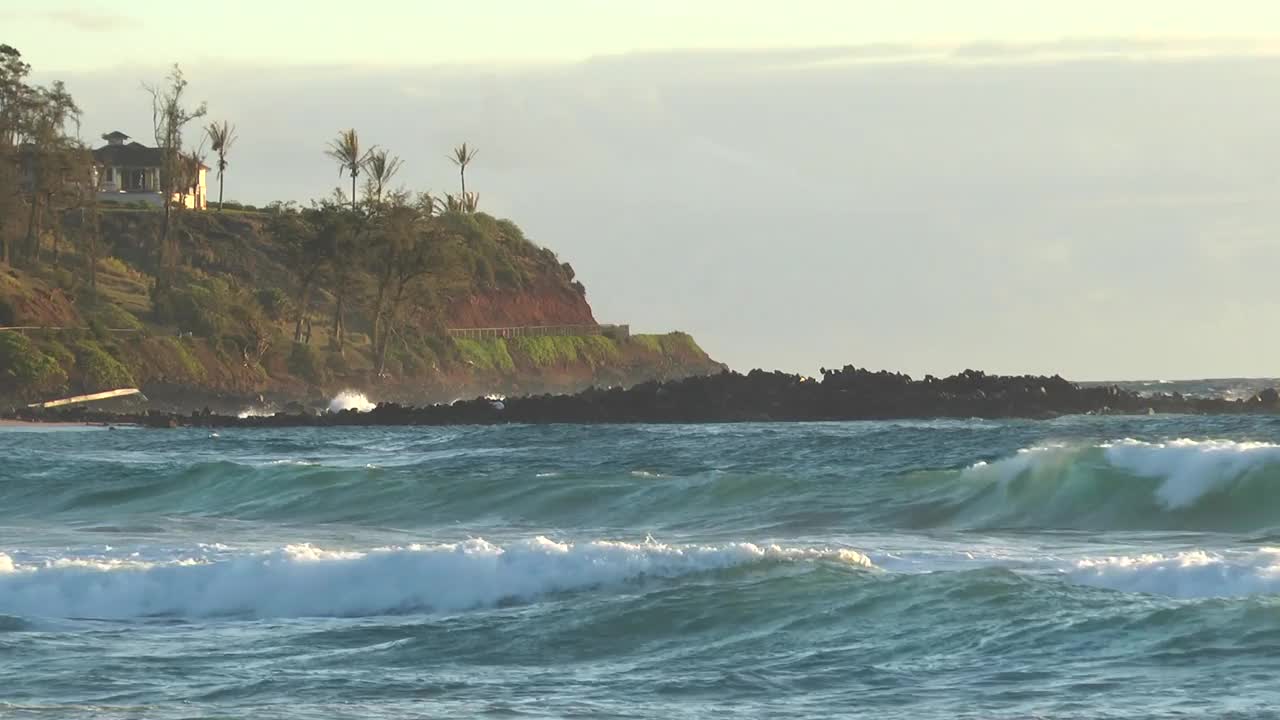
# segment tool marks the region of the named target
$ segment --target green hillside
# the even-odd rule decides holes
[[[425,271],[402,289],[394,280],[385,284],[371,267],[347,267],[344,279],[326,261],[315,271],[299,262],[297,240],[284,235],[302,224],[328,222],[322,215],[346,210],[279,208],[256,212],[187,212],[181,221],[184,261],[162,285],[151,241],[160,221],[158,210],[103,208],[99,221],[101,250],[91,272],[83,243],[67,240],[84,233],[78,218],[68,217],[55,257],[52,239],[47,237],[38,263],[0,269],[0,325],[41,328],[0,333],[0,400],[12,403],[139,384],[156,398],[179,404],[185,396],[196,404],[220,398],[237,401],[260,394],[283,399],[319,398],[345,388],[359,389],[376,398],[419,402],[456,398],[464,392],[567,392],[593,384],[624,384],[718,370],[688,335],[612,337],[591,335],[474,339],[450,338],[445,331],[449,316],[476,297],[507,299],[512,304],[542,304],[565,314],[563,325],[591,319],[582,286],[552,252],[527,241],[514,224],[481,214],[439,216],[441,232],[424,243]],[[341,320],[336,319],[340,292],[343,296]],[[382,288],[381,322],[375,323]]]

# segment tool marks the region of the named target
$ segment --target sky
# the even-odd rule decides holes
[[[926,0],[769,2],[581,0],[435,2],[107,3],[46,0],[37,8],[0,7],[0,41],[19,47],[41,81],[63,79],[84,109],[85,138],[118,129],[147,141],[150,102],[140,88],[177,60],[213,119],[230,119],[241,134],[227,177],[227,198],[257,203],[324,196],[338,183],[337,170],[321,151],[346,126],[405,159],[400,181],[413,189],[453,190],[457,178],[444,153],[464,140],[481,150],[467,177],[487,211],[516,220],[529,237],[574,264],[599,321],[630,323],[635,331],[687,330],[715,357],[742,371],[757,367],[810,373],[847,364],[933,375],[962,371],[1059,373],[1077,379],[1280,375],[1280,334],[1268,330],[1280,298],[1280,2]]]

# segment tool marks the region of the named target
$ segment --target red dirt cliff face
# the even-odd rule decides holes
[[[522,290],[494,290],[478,292],[446,303],[442,315],[445,326],[451,328],[501,327],[596,324],[591,308],[583,296],[570,287],[549,283],[539,283]]]

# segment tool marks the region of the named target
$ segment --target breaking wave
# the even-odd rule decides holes
[[[329,550],[300,544],[265,553],[224,556],[196,556],[162,562],[115,559],[62,558],[26,564],[0,553],[0,615],[82,618],[102,618],[246,616],[251,617],[364,616],[428,610],[457,611],[530,601],[550,594],[616,586],[649,578],[669,578],[759,564],[824,561],[851,567],[872,568],[869,558],[853,550],[731,543],[719,545],[668,545],[650,540],[643,543],[604,541],[564,543],[541,537],[502,546],[479,538],[453,544],[415,545],[360,552]]]
[[[1195,550],[1169,554],[1149,554],[1082,559],[1066,574],[1075,582],[1118,590],[1187,598],[1243,596],[1280,593],[1280,548],[1266,547],[1257,550],[1225,553]]]
[[[1126,439],[1090,446],[1046,445],[1028,448],[991,463],[981,462],[957,473],[948,473],[913,505],[901,511],[911,525],[928,526],[1147,529],[1248,530],[1280,526],[1280,503],[1274,502],[1280,485],[1280,446],[1271,443],[1181,439],[1158,443]]]
[[[334,413],[349,410],[354,410],[360,412],[368,412],[375,409],[376,405],[370,401],[365,394],[351,390],[343,390],[331,399],[327,408],[328,412]]]

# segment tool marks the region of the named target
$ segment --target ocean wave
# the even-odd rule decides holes
[[[917,524],[974,527],[1048,527],[1052,528],[1253,530],[1280,525],[1280,506],[1270,502],[1276,488],[1280,487],[1280,444],[1223,440],[1183,439],[1160,442],[1127,439],[1087,446],[1046,444],[1020,450],[1016,454],[991,462],[980,462],[954,474],[946,474],[903,512]]]
[[[345,390],[340,392],[331,399],[327,409],[331,413],[353,410],[360,412],[369,412],[377,406],[370,401],[364,393],[351,390]]]
[[[1280,548],[1264,547],[1255,551],[1221,552],[1194,550],[1168,554],[1161,553],[1081,559],[1066,574],[1074,582],[1117,590],[1186,598],[1228,597],[1280,593]]]
[[[331,550],[297,544],[274,551],[225,557],[198,554],[161,563],[133,559],[59,558],[25,565],[0,552],[0,614],[42,617],[102,618],[246,616],[253,617],[362,616],[421,611],[457,611],[530,601],[550,594],[621,585],[648,578],[667,578],[773,562],[830,562],[853,567],[873,567],[867,556],[849,549],[787,547],[746,543],[711,545],[674,545],[651,541],[636,543],[599,540],[581,543],[563,543],[541,537],[502,546],[479,538],[460,543],[383,548],[365,552]]]

